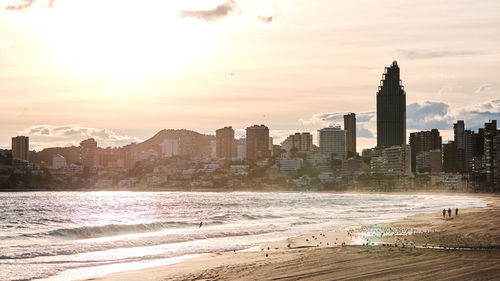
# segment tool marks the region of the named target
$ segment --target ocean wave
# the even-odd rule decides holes
[[[265,234],[269,233],[286,231],[288,229],[272,225],[262,226],[243,229],[239,228],[215,230],[208,230],[190,233],[172,234],[161,236],[155,236],[127,239],[115,241],[95,242],[96,241],[88,242],[51,244],[21,245],[0,248],[0,260],[21,259],[26,259],[44,256],[52,256],[71,255],[90,252],[103,251],[112,249],[125,248],[143,247],[186,242],[215,238],[245,236]]]
[[[113,224],[98,226],[88,226],[72,228],[63,228],[50,231],[46,234],[50,236],[73,239],[83,239],[104,237],[113,236],[124,234],[155,232],[174,227],[177,228],[198,226],[198,223],[182,222],[177,222],[171,221],[169,222],[141,223],[142,224]]]

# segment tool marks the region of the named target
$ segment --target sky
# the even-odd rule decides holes
[[[407,133],[438,128],[446,141],[453,138],[452,125],[457,119],[464,119],[466,128],[475,130],[491,119],[500,119],[500,1],[433,1],[359,0],[345,1],[229,0],[169,1],[24,0],[0,2],[0,147],[10,148],[11,136],[29,135],[31,149],[39,150],[46,147],[76,145],[85,138],[95,137],[101,147],[116,146],[147,139],[163,128],[189,129],[212,135],[218,127],[233,126],[238,137],[244,135],[245,128],[254,124],[266,124],[277,144],[296,131],[313,133],[316,142],[317,130],[334,123],[343,124],[343,113],[357,113],[357,150],[376,146],[376,92],[384,69],[397,59],[407,99]]]

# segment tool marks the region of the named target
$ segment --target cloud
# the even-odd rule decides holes
[[[375,137],[373,133],[369,130],[364,127],[364,125],[360,124],[359,126],[357,123],[356,130],[356,137],[359,138],[373,138]]]
[[[448,103],[436,101],[415,102],[407,105],[406,110],[406,122],[407,130],[430,130],[435,128],[441,130],[451,130],[454,124],[458,120],[464,120],[467,129],[476,130],[485,126],[483,124],[489,120],[500,120],[500,99],[496,99],[471,105],[465,107],[452,109]],[[376,135],[376,112],[370,111],[368,112],[356,113],[357,123],[357,136],[361,138],[374,138]],[[319,113],[306,120],[300,120],[303,125],[320,127],[327,126],[331,123],[338,123],[343,124],[343,116],[345,113],[338,112],[336,113]]]
[[[337,112],[335,113],[319,113],[314,115],[310,118],[305,120],[303,119],[298,120],[304,125],[312,125],[327,126],[332,123],[343,123],[344,115],[351,112]],[[375,111],[367,112],[356,113],[356,122],[361,123],[370,122],[375,116]]]
[[[449,128],[449,124],[453,121],[452,117],[449,115],[450,111],[448,104],[441,102],[426,101],[422,103],[414,103],[407,105],[406,119],[407,125],[407,129],[430,129],[434,128],[441,129],[445,129]]]
[[[227,2],[220,4],[213,9],[205,10],[182,10],[179,15],[182,18],[194,18],[203,20],[209,22],[213,22],[228,16],[234,12],[239,9],[236,3],[232,0],[228,0]]]
[[[397,51],[404,57],[408,59],[426,59],[439,58],[454,57],[465,56],[480,55],[485,52],[479,51],[468,51],[464,50],[462,51],[453,51],[431,50],[418,50],[402,49]]]
[[[468,106],[458,111],[457,116],[465,120],[467,128],[476,128],[483,127],[485,122],[489,120],[500,120],[500,99],[492,100],[481,103]]]
[[[474,92],[477,93],[487,92],[493,89],[493,85],[488,83],[487,83],[480,85],[476,91]]]
[[[130,143],[141,141],[138,138],[124,135],[120,135],[110,130],[106,129],[93,128],[74,125],[55,126],[49,125],[37,125],[25,129],[17,133],[31,137],[30,138],[30,146],[35,149],[41,149],[49,147],[66,146],[75,145],[77,147],[82,140],[90,138],[94,138],[100,147],[106,147],[110,146],[114,147],[123,146]]]

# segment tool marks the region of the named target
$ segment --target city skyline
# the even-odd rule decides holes
[[[495,71],[499,69],[498,48],[499,3],[485,0],[479,4],[467,1],[454,4],[423,2],[417,4],[388,1],[381,3],[337,3],[318,1],[313,5],[300,1],[191,1],[184,3],[146,3],[142,6],[131,4],[105,4],[94,10],[96,2],[55,1],[52,9],[36,1],[33,7],[22,11],[2,10],[0,34],[0,88],[6,109],[1,112],[0,147],[8,148],[12,135],[29,135],[33,149],[57,146],[77,145],[83,139],[94,137],[100,146],[119,146],[149,138],[162,128],[187,129],[212,134],[219,128],[231,124],[237,137],[243,136],[246,126],[263,123],[270,128],[270,135],[278,143],[294,132],[314,132],[333,123],[342,123],[343,115],[353,111],[357,116],[357,152],[376,144],[375,94],[383,68],[394,60],[398,61],[407,92],[407,138],[411,132],[438,128],[444,141],[453,139],[452,123],[465,119],[466,129],[477,129],[485,122],[500,116],[500,82]],[[96,18],[90,26],[79,14]],[[116,20],[114,25],[106,22],[110,11]],[[135,25],[127,22],[130,13],[136,15]],[[218,5],[225,7],[224,13],[216,14]],[[105,36],[109,33],[115,34],[115,42]],[[130,66],[123,64],[131,54]],[[418,9],[431,4],[435,9]],[[298,45],[295,38],[305,38]],[[116,46],[127,46],[118,52]],[[125,36],[128,31],[133,41]],[[373,9],[382,5],[385,9]]]

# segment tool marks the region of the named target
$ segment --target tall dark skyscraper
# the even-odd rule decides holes
[[[344,130],[346,131],[347,135],[347,150],[348,154],[353,155],[357,154],[356,153],[356,118],[355,113],[350,113],[346,115],[344,115]]]
[[[377,94],[377,147],[387,147],[393,145],[399,145],[406,144],[406,93],[400,79],[400,70],[395,60],[390,67],[386,67]]]

